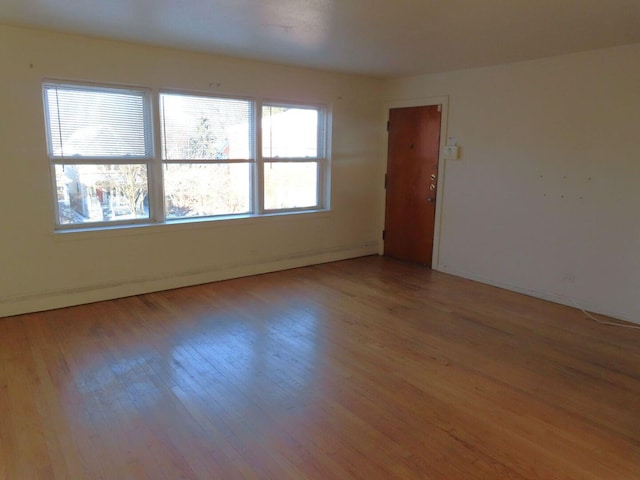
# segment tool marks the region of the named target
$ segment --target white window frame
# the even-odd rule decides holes
[[[283,100],[260,99],[238,95],[225,95],[208,92],[183,91],[171,89],[153,89],[145,87],[45,79],[42,85],[47,150],[52,180],[52,199],[54,207],[54,232],[108,230],[134,226],[164,225],[208,221],[242,219],[256,217],[316,212],[329,210],[330,161],[329,134],[330,109],[323,104]],[[50,132],[48,103],[45,89],[52,86],[77,89],[81,91],[93,90],[98,91],[133,92],[144,97],[144,115],[145,127],[151,131],[146,138],[146,150],[148,154],[143,157],[67,157],[54,155]],[[160,98],[161,94],[227,99],[249,101],[251,105],[250,134],[250,159],[163,160],[160,109]],[[118,164],[146,165],[147,172],[149,213],[147,218],[64,224],[60,223],[58,192],[55,169],[57,165],[113,165]],[[165,164],[204,163],[250,163],[250,213],[228,214],[179,218],[166,218],[163,173]],[[287,158],[263,157],[262,142],[262,106],[309,109],[316,109],[318,116],[317,139],[317,157]],[[299,208],[264,209],[264,163],[277,163],[300,162],[315,162],[317,167],[316,205]]]
[[[200,159],[196,160],[184,159],[164,159],[162,152],[162,134],[157,135],[156,148],[161,174],[158,180],[162,186],[162,193],[157,201],[161,204],[159,209],[162,213],[162,220],[158,223],[176,223],[194,221],[225,219],[234,217],[243,218],[249,215],[256,215],[255,198],[256,154],[256,130],[257,126],[256,119],[257,103],[255,99],[251,97],[234,96],[197,92],[188,92],[176,90],[162,89],[155,96],[158,111],[157,118],[158,126],[157,131],[161,132],[163,127],[160,112],[160,99],[163,94],[227,100],[236,100],[248,102],[250,106],[249,131],[249,159]],[[165,208],[166,202],[164,188],[164,178],[165,166],[171,164],[249,164],[249,211],[237,214],[233,213],[175,218],[167,218]]]
[[[329,162],[328,153],[329,149],[327,133],[328,117],[328,110],[325,105],[319,104],[266,99],[259,102],[257,110],[257,121],[259,126],[257,138],[257,157],[259,192],[259,203],[256,210],[262,215],[275,214],[284,214],[328,209],[328,202],[327,185],[329,170]],[[266,106],[315,110],[318,116],[317,132],[316,136],[317,144],[317,157],[264,157],[262,145],[262,109]],[[316,205],[306,207],[273,209],[266,209],[264,203],[265,198],[264,183],[264,171],[266,163],[295,163],[298,162],[315,162],[317,170]]]
[[[65,81],[45,80],[42,88],[45,122],[45,130],[47,146],[47,154],[49,159],[52,182],[55,230],[61,231],[70,230],[111,228],[119,226],[138,225],[154,223],[157,216],[154,206],[149,200],[149,218],[88,222],[73,224],[60,224],[59,186],[56,179],[56,166],[91,165],[145,165],[147,173],[147,184],[148,198],[151,199],[152,179],[156,165],[155,158],[156,154],[153,121],[152,89],[124,86],[92,84]],[[143,99],[144,113],[144,128],[148,130],[148,134],[145,138],[145,149],[147,155],[139,157],[115,156],[77,156],[55,155],[52,141],[49,106],[47,89],[58,87],[69,90],[121,93],[132,92]]]

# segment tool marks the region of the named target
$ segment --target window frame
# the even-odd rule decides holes
[[[47,79],[42,82],[42,95],[44,114],[46,144],[52,182],[54,221],[55,231],[66,231],[115,228],[121,226],[154,224],[156,213],[151,200],[152,177],[155,167],[156,146],[155,138],[153,102],[153,93],[150,88],[121,85],[112,85],[54,80]],[[130,92],[139,95],[143,100],[143,118],[145,133],[145,155],[136,157],[126,156],[103,156],[85,155],[79,156],[55,155],[52,141],[48,95],[48,87],[61,87],[66,90],[89,91],[117,93],[123,93]],[[134,165],[145,165],[147,175],[147,195],[149,199],[149,208],[148,217],[140,218],[64,224],[60,222],[60,207],[56,169],[57,165],[63,167],[74,165],[85,166]]]
[[[153,226],[286,215],[329,211],[330,159],[330,110],[326,104],[300,101],[264,99],[249,96],[222,94],[215,92],[189,91],[177,89],[50,79],[43,79],[42,84],[42,96],[47,154],[52,182],[51,195],[53,203],[54,229],[55,233],[87,231],[114,230],[130,227]],[[145,155],[141,157],[113,156],[55,156],[53,151],[47,88],[56,86],[83,91],[115,92],[119,93],[132,92],[143,97],[145,138]],[[249,159],[163,159],[161,98],[163,94],[247,101],[250,109],[249,132]],[[59,186],[56,177],[56,166],[70,166],[74,165],[145,165],[147,174],[148,217],[64,224],[60,222]],[[164,170],[167,164],[229,164],[240,163],[249,165],[249,212],[186,217],[167,218],[165,192]],[[262,133],[262,111],[265,106],[316,110],[318,117],[316,138],[317,144],[317,157],[274,158],[263,156]],[[265,209],[265,163],[312,162],[316,163],[316,202],[314,206],[276,209]]]
[[[162,218],[158,223],[170,224],[184,222],[214,220],[224,218],[240,218],[255,215],[255,194],[254,189],[256,165],[256,133],[257,125],[256,121],[257,103],[256,99],[252,97],[217,94],[169,89],[160,89],[156,93],[158,131],[156,151],[161,175],[159,181],[162,188],[162,194],[157,201],[161,203]],[[162,142],[165,134],[163,132],[161,100],[162,95],[174,95],[216,99],[246,101],[249,105],[249,159],[199,159],[195,160],[185,159],[164,159]],[[241,213],[230,213],[171,218],[167,218],[164,175],[165,166],[172,164],[249,164],[249,211]]]
[[[260,192],[258,210],[261,215],[286,214],[310,211],[316,211],[328,209],[328,202],[327,185],[329,173],[329,161],[328,154],[329,148],[327,131],[329,114],[325,104],[288,101],[282,100],[262,99],[257,105],[257,121],[260,126],[256,143],[258,170],[258,180],[261,188]],[[318,114],[316,135],[317,153],[316,157],[264,157],[263,152],[263,140],[262,133],[263,109],[267,106],[285,108],[291,108],[315,110]],[[265,208],[265,163],[308,163],[316,162],[316,204],[312,206],[272,209]]]

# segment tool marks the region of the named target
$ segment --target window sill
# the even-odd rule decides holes
[[[258,225],[263,223],[284,222],[307,220],[312,220],[329,217],[332,211],[328,209],[279,212],[271,212],[260,215],[248,214],[171,220],[161,223],[141,223],[107,226],[103,225],[95,227],[79,228],[60,230],[54,230],[52,234],[56,240],[74,240],[94,237],[106,238],[171,232],[185,230],[223,228],[245,225]]]

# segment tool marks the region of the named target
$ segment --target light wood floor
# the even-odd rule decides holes
[[[525,479],[636,480],[640,478],[640,331],[597,325],[575,310],[377,256],[0,320],[0,479],[278,479]]]

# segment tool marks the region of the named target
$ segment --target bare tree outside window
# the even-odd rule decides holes
[[[248,99],[174,93],[153,93],[150,89],[48,82],[43,87],[48,156],[53,173],[55,193],[56,229],[95,228],[120,224],[160,223],[171,220],[224,216],[256,215],[326,208],[326,200],[328,165],[325,141],[326,111],[320,106],[264,102]],[[155,136],[153,131],[156,124],[161,126]],[[159,192],[164,192],[164,198],[156,198]]]
[[[247,100],[225,99],[175,94],[161,94],[161,119],[163,127],[163,158],[166,162],[163,170],[165,187],[165,210],[168,218],[179,218],[246,213],[250,211],[250,157],[251,105]]]

